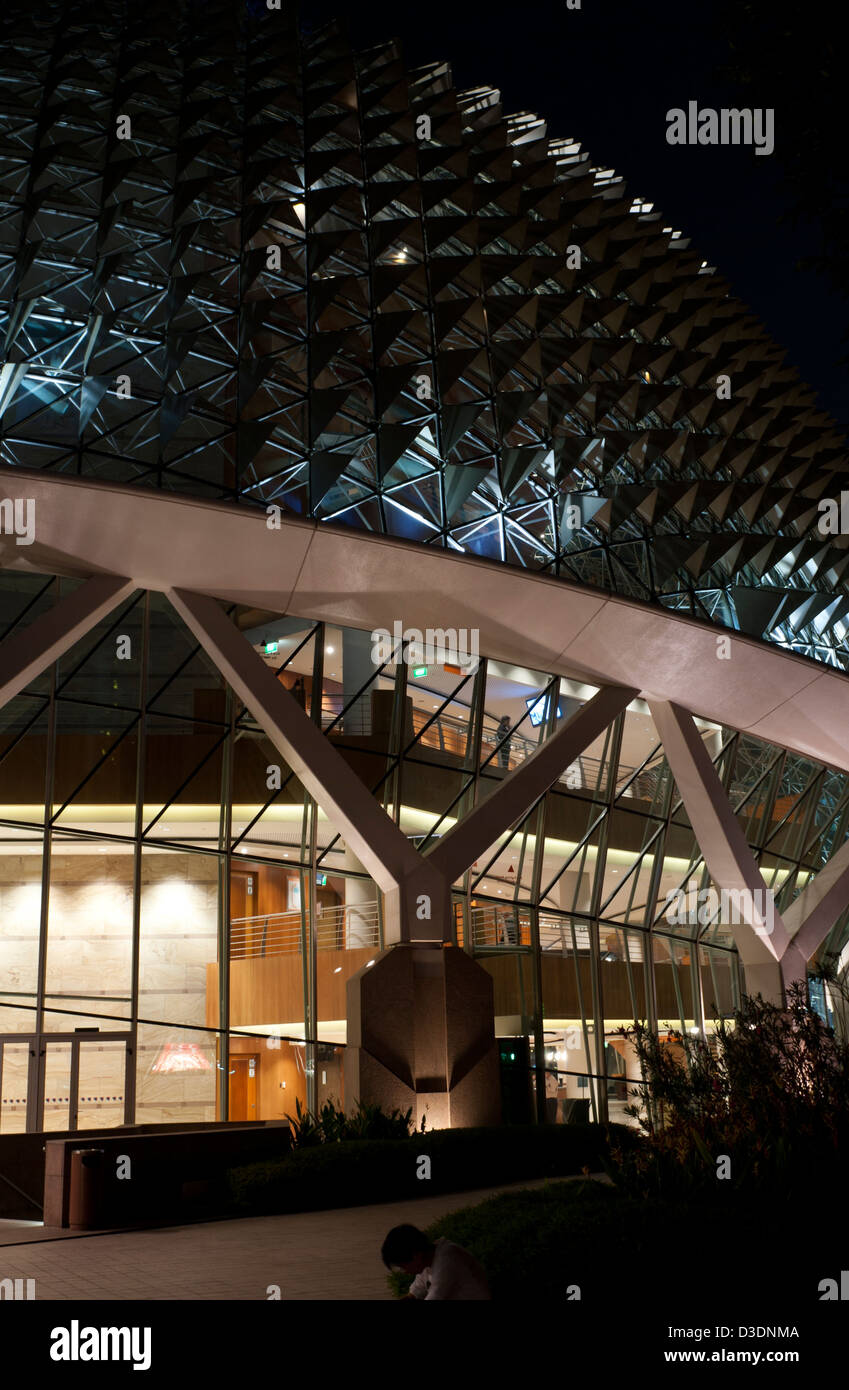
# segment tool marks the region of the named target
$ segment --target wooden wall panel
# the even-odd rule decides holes
[[[230,1019],[232,1027],[246,1027],[252,1024],[291,1023],[302,1020],[304,1015],[302,958],[299,952],[271,957],[255,957],[231,961],[230,988]],[[317,956],[318,1020],[337,1020],[346,1018],[346,980],[375,956],[375,948],[362,947],[349,950],[321,950]],[[207,964],[206,1024],[211,1027],[218,1027],[218,965]]]

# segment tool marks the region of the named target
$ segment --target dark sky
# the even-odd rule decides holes
[[[715,108],[755,104],[721,85],[718,73],[729,57],[726,23],[734,8],[717,0],[677,0],[581,0],[582,9],[570,10],[564,0],[487,0],[486,4],[457,0],[413,0],[392,4],[369,0],[354,9],[337,0],[313,0],[302,9],[305,27],[315,27],[333,17],[345,18],[352,41],[362,49],[394,35],[402,39],[407,65],[449,59],[457,86],[491,85],[501,89],[505,112],[532,110],[547,120],[550,137],[574,136],[597,162],[625,177],[630,192],[650,200],[729,281],[735,293],[748,303],[787,352],[787,360],[816,391],[821,405],[849,431],[849,367],[838,362],[847,349],[843,338],[849,307],[836,301],[829,284],[815,272],[797,270],[796,261],[819,250],[816,228],[781,224],[790,201],[782,180],[782,96],[792,75],[767,71],[762,74],[764,97],[756,103],[775,107],[775,153],[768,158],[743,147],[670,146],[666,141],[666,111],[692,101]],[[798,8],[799,25],[815,24],[809,4]]]

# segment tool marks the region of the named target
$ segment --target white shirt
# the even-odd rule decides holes
[[[484,1271],[471,1254],[460,1246],[440,1237],[435,1243],[435,1252],[431,1266],[419,1273],[411,1284],[410,1293],[417,1299],[431,1300],[472,1301],[491,1300],[491,1295]]]

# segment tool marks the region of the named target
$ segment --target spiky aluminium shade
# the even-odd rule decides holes
[[[356,55],[336,27],[301,35],[290,12],[261,4],[46,0],[36,8],[11,0],[2,13],[0,146],[1,467],[34,468],[265,506],[517,565],[680,610],[847,667],[849,537],[819,535],[817,500],[839,493],[845,444],[758,323],[674,227],[569,139],[549,139],[544,121],[526,113],[505,117],[496,90],[455,91],[445,63],[407,71],[395,43]]]

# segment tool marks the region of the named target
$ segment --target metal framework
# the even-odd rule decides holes
[[[479,556],[661,604],[846,668],[847,538],[819,534],[817,501],[835,496],[845,472],[845,444],[757,322],[680,232],[572,139],[551,138],[541,117],[505,113],[496,89],[456,92],[445,62],[408,72],[393,42],[357,55],[336,26],[302,36],[288,8],[157,0],[137,12],[117,0],[45,0],[39,11],[10,0],[0,20],[0,316],[6,337],[0,389],[0,468],[37,468],[267,506]]]

